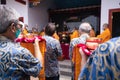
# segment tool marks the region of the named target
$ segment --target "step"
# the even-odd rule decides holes
[[[64,69],[60,68],[60,74],[62,75],[71,76],[72,74],[72,70],[70,69]]]
[[[65,61],[61,61],[57,62],[60,64],[58,65],[64,65],[71,66],[71,60],[63,60]]]
[[[60,74],[66,76],[71,77],[72,71],[71,67],[72,69],[71,65],[71,61],[70,60],[66,60],[62,62],[59,62],[60,69],[59,67],[60,71]]]
[[[72,72],[71,68],[61,68],[60,66],[59,70],[62,71],[72,73]]]
[[[70,72],[60,71],[60,75],[62,75],[70,77],[72,76],[72,73]]]
[[[72,68],[72,66],[63,65],[59,65],[60,67],[59,67],[61,71],[61,68],[64,69],[71,70]]]
[[[60,75],[60,80],[71,80],[71,77],[66,76],[62,75]]]

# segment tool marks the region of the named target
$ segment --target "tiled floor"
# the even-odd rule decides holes
[[[61,80],[71,80],[71,77],[66,76],[62,76],[61,74],[60,79]]]
[[[72,73],[71,68],[71,64],[70,60],[66,60],[62,61],[59,61],[60,69],[60,80],[71,80],[71,75]]]
[[[71,75],[72,73],[71,68],[71,64],[70,60],[65,60],[63,61],[59,61],[59,63],[60,69],[59,67],[60,71],[60,80],[71,80]],[[31,77],[31,80],[38,80],[40,79],[36,78]]]

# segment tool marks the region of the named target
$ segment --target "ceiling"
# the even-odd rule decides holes
[[[54,0],[57,8],[59,9],[70,8],[81,7],[86,6],[99,5],[101,4],[101,0]]]

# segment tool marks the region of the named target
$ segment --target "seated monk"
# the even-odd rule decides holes
[[[97,36],[97,38],[101,38],[102,40],[102,42],[104,42],[108,41],[111,37],[111,33],[109,29],[109,25],[105,23],[103,26],[103,30],[104,30],[101,34]]]

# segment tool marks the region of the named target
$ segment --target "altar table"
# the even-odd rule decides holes
[[[69,44],[67,43],[61,43],[61,47],[62,49],[63,55],[65,59],[69,59]]]

